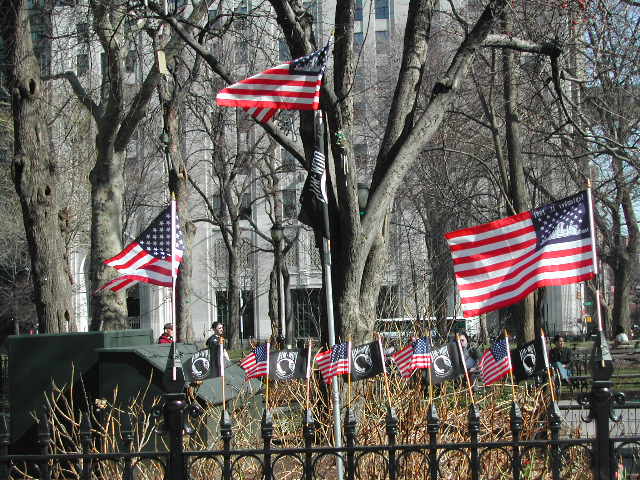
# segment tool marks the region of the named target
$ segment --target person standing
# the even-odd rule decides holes
[[[173,335],[173,324],[171,323],[166,323],[164,326],[164,330],[162,334],[160,336],[158,340],[158,344],[170,344],[174,342]]]
[[[218,322],[214,322],[212,325],[213,333],[206,341],[206,345],[209,349],[213,350],[217,348],[220,344],[223,337],[224,331],[224,327],[222,323]],[[224,349],[223,354],[225,362],[228,365],[230,361],[228,353],[226,349]]]

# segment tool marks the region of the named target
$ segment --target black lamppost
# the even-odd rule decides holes
[[[274,265],[276,278],[278,305],[278,330],[277,341],[281,347],[284,343],[285,317],[283,283],[281,272],[282,252],[282,242],[284,239],[284,231],[280,222],[275,222],[270,231],[274,246]]]

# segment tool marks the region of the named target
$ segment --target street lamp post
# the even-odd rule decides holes
[[[282,242],[284,238],[284,231],[280,223],[276,221],[271,229],[271,235],[274,246],[274,265],[276,272],[276,282],[278,294],[278,332],[277,341],[281,347],[284,343],[285,319],[284,296],[283,280],[281,273],[282,251]]]

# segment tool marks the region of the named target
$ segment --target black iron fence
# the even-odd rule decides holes
[[[625,420],[615,414],[623,410],[622,397],[612,394],[611,381],[594,381],[590,392],[580,398],[581,421],[593,424],[593,435],[575,438],[567,429],[562,410],[567,407],[552,402],[536,439],[522,439],[523,417],[518,404],[512,403],[510,413],[510,436],[490,442],[479,442],[481,431],[492,427],[482,420],[482,413],[475,404],[468,408],[466,443],[441,443],[442,424],[435,407],[431,405],[424,420],[429,442],[419,444],[398,444],[397,439],[399,421],[393,409],[387,409],[385,421],[386,437],[381,445],[359,445],[356,412],[347,408],[344,417],[344,444],[340,447],[314,445],[316,423],[311,411],[305,411],[301,420],[304,445],[298,448],[278,448],[274,446],[272,417],[269,411],[264,412],[261,424],[260,445],[253,449],[233,449],[233,420],[227,411],[223,411],[219,423],[222,449],[206,451],[184,451],[184,442],[189,416],[198,413],[182,393],[165,394],[162,408],[163,424],[161,429],[166,439],[167,451],[131,452],[135,433],[130,425],[123,428],[121,452],[92,454],[92,430],[88,415],[83,416],[80,431],[82,451],[66,454],[51,454],[51,434],[45,417],[39,423],[38,442],[40,455],[9,455],[9,434],[5,421],[0,423],[0,480],[12,478],[38,478],[42,480],[73,478],[84,480],[102,478],[130,480],[139,479],[193,480],[208,479],[323,479],[344,478],[348,480],[379,478],[391,479],[422,478],[430,480],[453,479],[546,479],[593,478],[597,480],[630,479],[639,472],[640,437],[635,428],[632,435],[611,436],[611,425]]]

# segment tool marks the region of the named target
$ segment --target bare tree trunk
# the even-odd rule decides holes
[[[24,225],[29,246],[35,295],[34,300],[38,317],[40,331],[53,333],[75,330],[71,298],[71,276],[67,260],[66,247],[61,233],[58,185],[59,181],[59,169],[51,153],[49,127],[46,123],[46,101],[42,87],[39,64],[34,54],[25,0],[10,1],[2,0],[3,17],[0,21],[0,26],[5,46],[8,50],[10,61],[8,73],[12,96],[14,139],[14,154],[12,169],[14,184],[21,203]]]
[[[503,92],[505,108],[505,121],[510,183],[510,199],[516,214],[528,210],[530,203],[526,187],[523,163],[521,126],[517,108],[518,93],[514,77],[514,55],[512,49],[504,49],[503,54]],[[514,326],[518,327],[518,337],[526,341],[531,341],[535,338],[534,323],[534,300],[533,295],[529,295],[521,302],[513,308],[516,320]],[[510,9],[506,8],[503,12],[503,29],[505,34],[512,35],[511,13]]]

